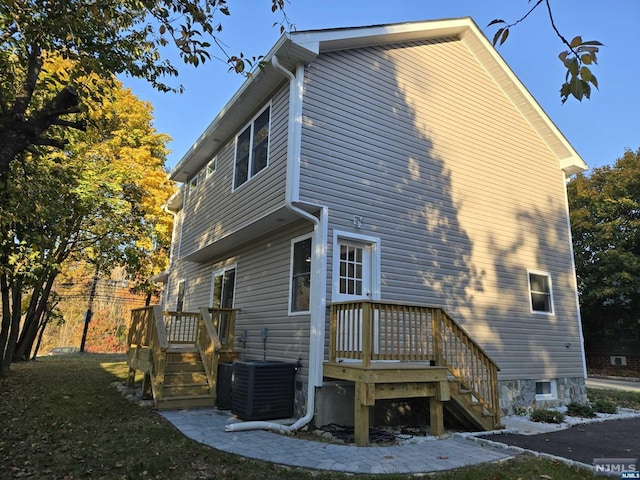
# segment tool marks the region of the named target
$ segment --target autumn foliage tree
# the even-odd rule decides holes
[[[82,79],[94,74],[103,79],[111,79],[113,75],[126,75],[147,80],[160,91],[180,91],[183,87],[167,82],[178,74],[176,66],[163,57],[164,47],[174,47],[185,63],[196,66],[210,58],[212,48],[222,53],[233,70],[243,72],[256,58],[227,54],[218,36],[222,28],[221,18],[231,13],[226,0],[7,0],[0,3],[0,176],[7,172],[11,162],[27,151],[38,152],[52,148],[63,149],[69,141],[69,129],[85,129],[86,102],[100,92],[98,83],[83,83]],[[47,60],[52,54],[73,62],[64,64],[55,72],[47,71]],[[271,0],[271,11],[283,13],[280,21],[281,29],[288,23],[284,10],[284,0]],[[46,75],[51,82],[46,88],[56,87],[43,103],[37,100]]]
[[[51,313],[52,289],[64,262],[79,259],[90,263],[96,272],[107,272],[121,264],[132,274],[142,271],[146,275],[163,270],[170,241],[171,220],[162,210],[162,205],[174,190],[164,170],[167,136],[159,134],[153,129],[151,107],[137,98],[114,79],[105,82],[92,73],[81,81],[94,85],[102,92],[99,101],[87,102],[87,132],[74,131],[66,148],[46,155],[26,155],[11,165],[3,184],[4,200],[0,206],[0,286],[2,309],[2,327],[0,333],[0,349],[3,372],[7,372],[12,361],[28,358],[40,329]],[[38,87],[38,103],[44,104],[57,95],[57,81],[44,76],[41,81],[52,88]],[[46,72],[70,71],[74,68],[65,59],[49,57],[43,66]]]
[[[568,193],[582,317],[586,345],[606,339],[615,340],[637,338],[640,327],[640,151],[627,150],[613,165],[596,168],[588,175],[580,174],[568,183]]]

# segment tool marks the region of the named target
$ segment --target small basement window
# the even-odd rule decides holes
[[[536,400],[550,400],[557,399],[557,386],[555,380],[544,380],[535,382],[536,396]]]
[[[625,366],[627,365],[627,361],[626,356],[612,356],[611,355],[610,360],[612,366]]]

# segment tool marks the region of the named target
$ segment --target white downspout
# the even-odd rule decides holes
[[[296,431],[311,421],[315,411],[315,388],[322,385],[322,367],[324,356],[324,345],[326,294],[326,250],[328,230],[328,207],[320,207],[320,215],[317,217],[298,207],[299,201],[299,190],[302,116],[302,103],[304,68],[301,64],[297,66],[295,75],[281,65],[276,55],[272,56],[272,65],[290,80],[286,186],[285,203],[288,210],[314,223],[313,242],[312,276],[311,280],[313,287],[310,294],[310,326],[307,407],[306,414],[290,426],[266,421],[255,421],[229,424],[225,426],[225,431],[241,431],[259,429],[265,429],[285,433]]]

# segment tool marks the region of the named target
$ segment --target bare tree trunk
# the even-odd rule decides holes
[[[9,302],[9,314],[10,322],[7,341],[3,359],[2,360],[2,373],[8,374],[13,357],[20,328],[21,310],[22,286],[22,281],[19,279],[14,279],[11,284],[7,283],[11,294]]]
[[[37,338],[36,344],[31,357],[31,360],[35,360],[37,356],[38,352],[40,348],[44,333],[50,317],[47,315],[40,327],[39,332]]]
[[[0,359],[1,363],[0,368],[0,376],[6,375],[9,371],[10,361],[12,356],[12,352],[9,352],[9,347],[8,342],[11,325],[10,293],[7,275],[3,272],[0,276],[0,292],[2,304],[2,319],[0,333]]]
[[[41,286],[34,291],[30,304],[29,312],[24,324],[21,337],[17,344],[14,354],[14,361],[24,361],[29,360],[31,351],[35,342],[41,322],[45,315],[50,294],[54,281],[57,276],[57,272],[49,275],[43,289]]]

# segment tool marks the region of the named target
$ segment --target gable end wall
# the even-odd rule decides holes
[[[532,379],[582,376],[582,360],[564,192],[564,178],[557,159],[473,57],[461,40],[381,46],[322,54],[306,69],[302,140],[301,200],[329,206],[329,239],[335,229],[381,238],[381,299],[443,306],[489,353],[501,367],[501,379]],[[549,272],[553,283],[555,315],[531,314],[527,281],[527,268]],[[365,219],[360,230],[353,226],[354,214]],[[328,285],[331,289],[331,248],[329,244]]]

